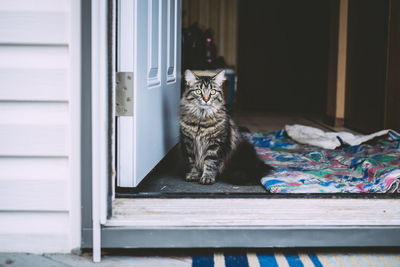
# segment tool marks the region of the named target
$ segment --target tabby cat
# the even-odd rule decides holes
[[[225,79],[225,71],[222,71],[212,77],[200,76],[195,75],[192,71],[186,70],[185,75],[186,87],[180,103],[180,116],[181,146],[186,164],[186,181],[198,181],[202,184],[212,184],[218,179],[234,184],[254,184],[259,183],[261,177],[269,171],[270,167],[266,165],[258,158],[254,148],[245,137],[242,136],[236,125],[227,111],[224,100],[222,86]]]

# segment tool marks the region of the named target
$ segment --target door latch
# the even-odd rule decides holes
[[[133,116],[133,72],[117,72],[116,75],[116,116]]]

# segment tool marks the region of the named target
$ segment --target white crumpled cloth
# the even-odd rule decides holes
[[[358,145],[373,139],[373,138],[387,134],[391,131],[399,135],[395,131],[387,129],[388,130],[382,130],[378,132],[367,135],[355,135],[351,133],[347,132],[325,132],[317,128],[312,127],[298,124],[292,125],[285,125],[285,131],[287,132],[288,136],[299,143],[304,144],[316,146],[326,149],[334,149],[342,145],[339,139],[340,138],[343,143],[353,146],[354,145]]]

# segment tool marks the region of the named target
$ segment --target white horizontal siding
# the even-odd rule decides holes
[[[64,101],[68,100],[68,72],[66,68],[56,69],[58,68],[25,68],[21,67],[17,68],[4,67],[0,69],[0,99],[12,101]]]
[[[0,81],[0,100],[6,100],[49,101],[63,101],[68,100],[69,59],[68,46],[29,46],[25,45],[17,46],[0,44]]]
[[[0,119],[1,123],[6,124],[18,124],[41,125],[50,125],[67,124],[69,116],[68,103],[42,102],[33,101],[29,102],[20,102],[0,101]]]
[[[0,7],[0,44],[15,44],[19,45],[24,44],[38,44],[51,45],[68,44],[69,34],[69,1],[65,0],[58,0],[54,1],[48,0],[2,0]]]
[[[50,252],[67,251],[69,245],[65,242],[69,237],[68,226],[69,216],[68,212],[40,212],[36,211],[7,212],[0,212],[0,247],[2,251],[10,252],[19,251],[28,251],[36,253]]]
[[[68,157],[20,157],[0,157],[0,185],[2,182],[2,180],[30,180],[28,179],[37,180],[41,179],[46,180],[67,180],[69,172],[69,164]]]
[[[63,44],[67,43],[67,35],[68,27],[67,20],[67,13],[63,12],[49,12],[15,11],[0,11],[0,43],[7,43],[30,44]],[[9,26],[13,24],[13,28]]]
[[[69,0],[34,0],[36,1],[28,0],[1,0],[0,11],[21,11],[44,12],[66,12],[70,10],[70,5]]]
[[[22,69],[68,69],[69,65],[68,48],[67,46],[36,46],[22,45],[18,46],[12,45],[0,45],[0,69],[8,69],[16,72]]]
[[[29,211],[27,212],[0,212],[0,234],[11,233],[29,234],[30,233],[36,234],[45,233],[49,233],[66,234],[68,231],[68,212],[35,212]],[[40,223],[44,221],[44,220],[48,222],[48,224]]]
[[[22,156],[68,156],[69,149],[68,138],[68,128],[64,125],[36,125],[22,124],[18,125],[12,124],[2,124],[0,121],[0,156],[11,156],[15,157]]]
[[[68,252],[71,248],[71,208],[72,198],[71,141],[73,137],[71,103],[72,89],[71,24],[71,0],[0,0],[0,171],[0,251],[35,252]]]
[[[66,253],[70,251],[70,248],[68,240],[70,236],[67,234],[59,235],[61,234],[47,233],[30,234],[10,233],[0,234],[0,251],[5,252],[17,252],[42,253],[57,253],[62,252]],[[43,218],[42,224],[45,219]]]
[[[36,180],[32,179],[22,180],[8,179],[10,180],[2,180],[0,190],[0,210],[3,211],[47,211],[68,211],[69,202],[68,191],[69,189],[68,180],[48,180],[40,179]]]

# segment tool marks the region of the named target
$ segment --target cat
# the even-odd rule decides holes
[[[186,87],[180,102],[180,143],[186,165],[186,173],[185,177],[186,181],[197,181],[203,184],[213,184],[217,179],[233,184],[259,184],[262,176],[268,173],[271,168],[259,159],[253,146],[239,131],[237,126],[229,114],[226,108],[224,99],[222,86],[225,80],[225,72],[224,70],[212,77],[206,76],[198,76],[190,70],[186,70],[184,76],[186,83]]]

